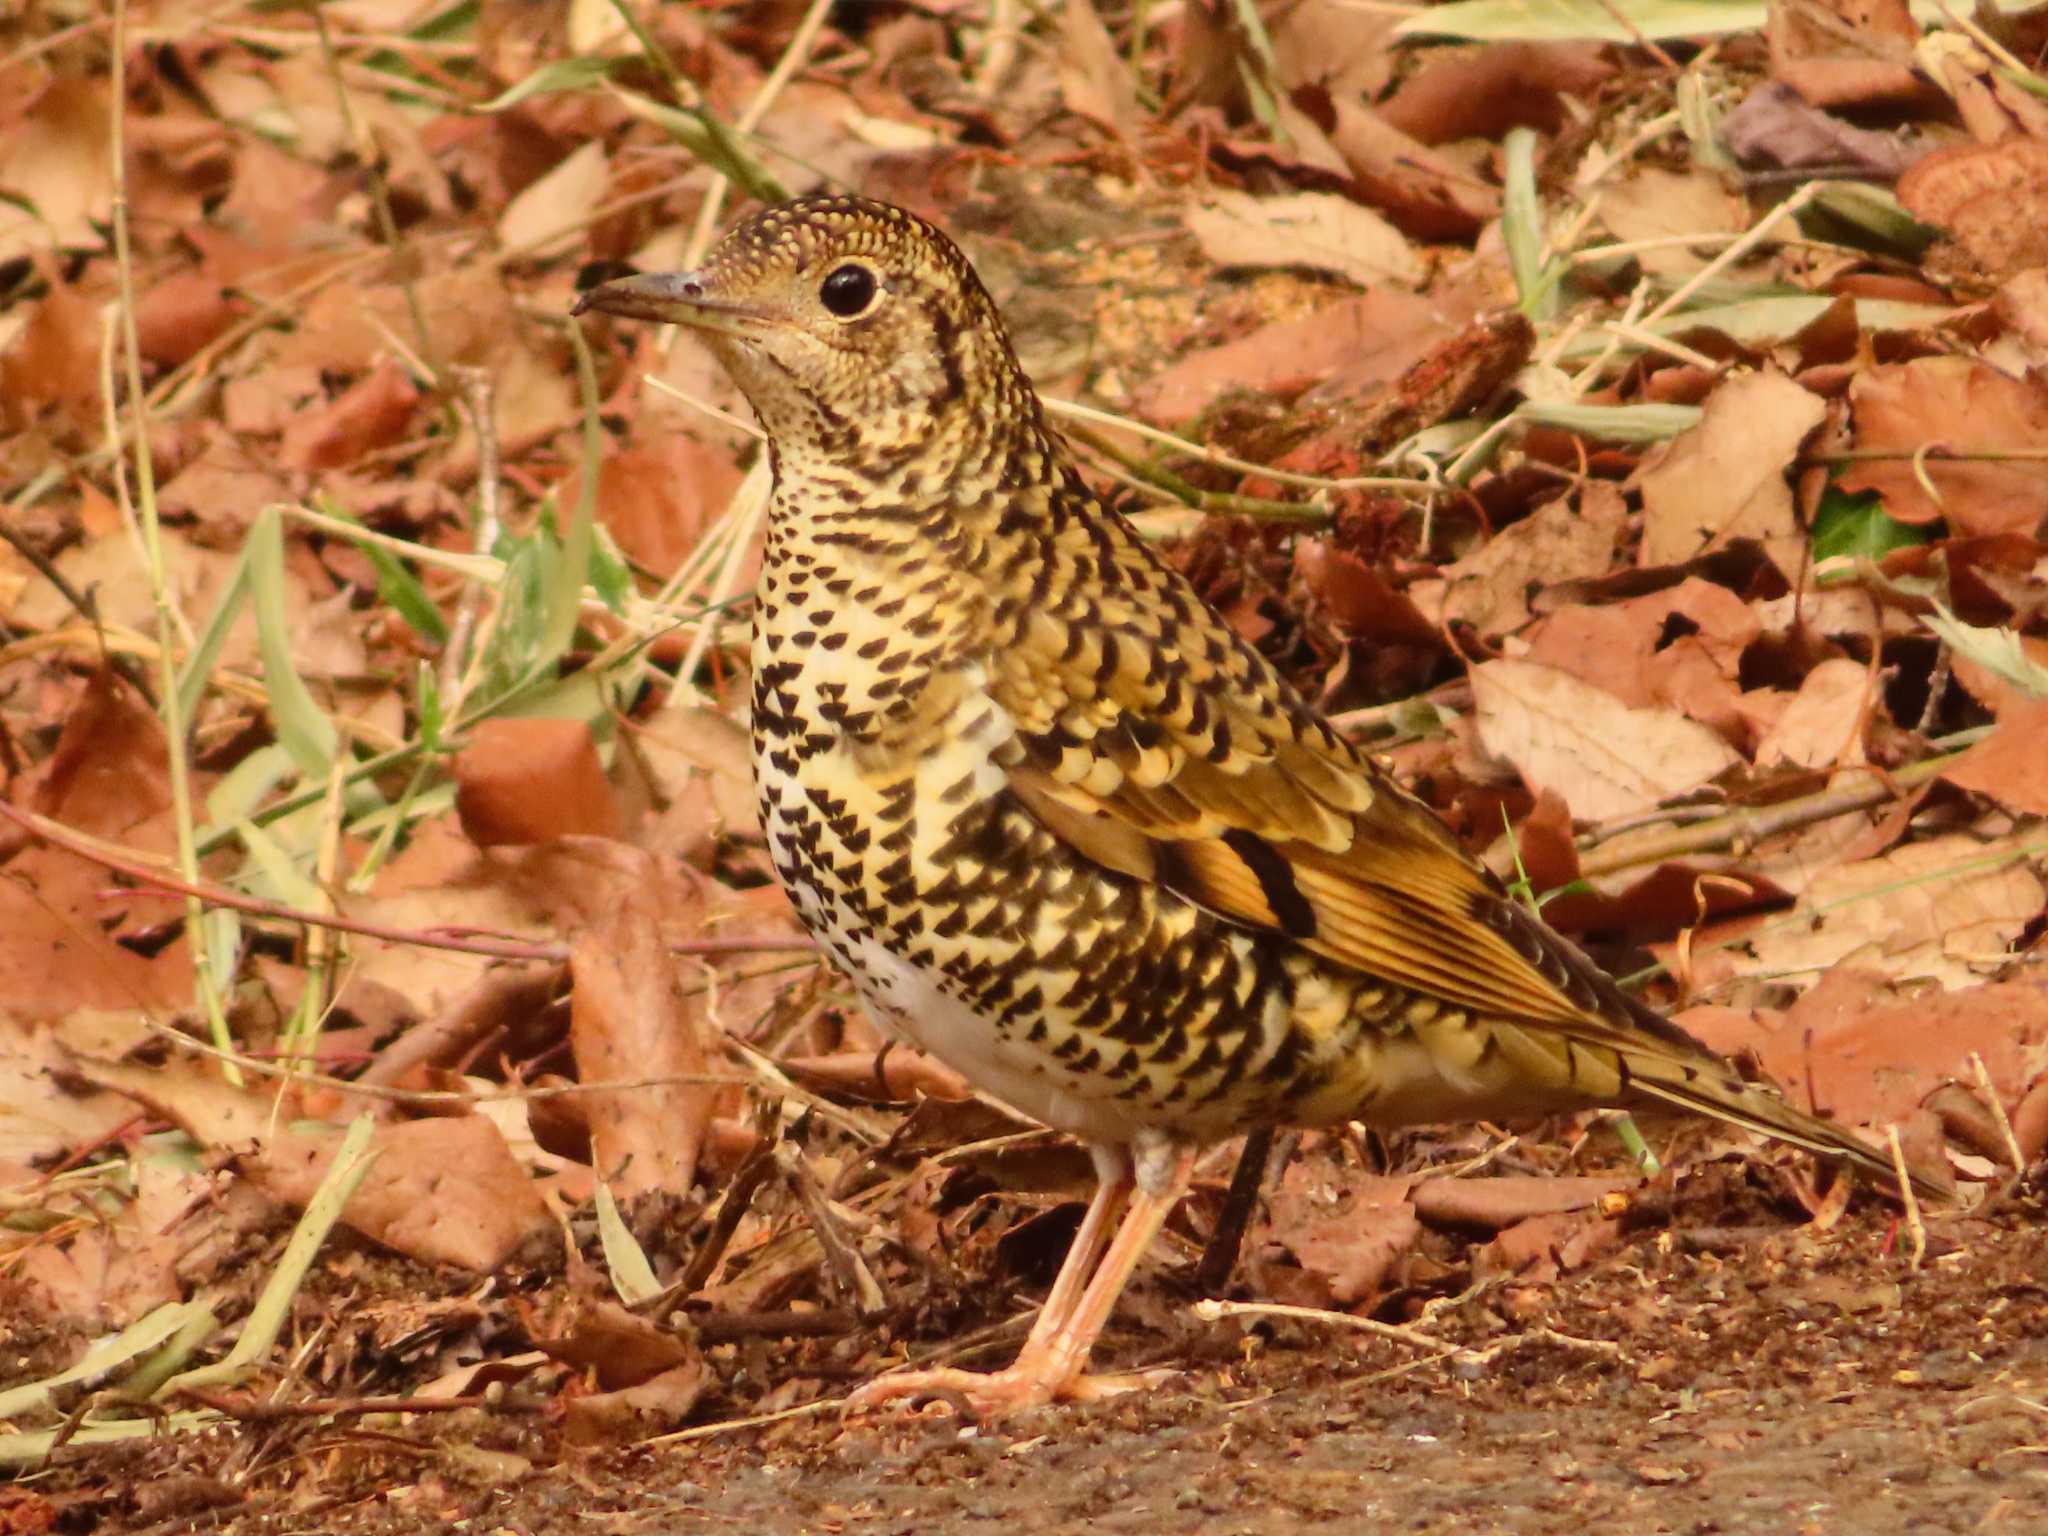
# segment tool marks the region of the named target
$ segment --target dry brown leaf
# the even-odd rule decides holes
[[[1189,355],[1155,377],[1139,393],[1139,406],[1150,419],[1169,426],[1188,421],[1233,389],[1261,390],[1285,396],[1296,394],[1339,369],[1359,370],[1370,360],[1382,383],[1396,378],[1440,341],[1440,308],[1417,296],[1384,286],[1368,294],[1338,302],[1299,319],[1275,322],[1235,341]]]
[[[70,1019],[59,1019],[49,1026],[28,1025],[12,1001],[26,995],[15,987],[27,985],[12,965],[0,958],[0,998],[11,1000],[0,1004],[0,1167],[25,1168],[38,1163],[46,1165],[75,1150],[97,1144],[137,1116],[136,1106],[122,1095],[84,1090],[75,1082],[61,1085],[58,1074],[69,1062],[59,1042],[72,1032]],[[13,947],[14,934],[6,925],[7,897],[0,891],[0,957]]]
[[[1430,1225],[1499,1230],[1532,1218],[1595,1208],[1608,1195],[1634,1187],[1638,1180],[1603,1176],[1499,1176],[1472,1178],[1429,1177],[1417,1183],[1409,1197],[1419,1217]]]
[[[2048,700],[2032,699],[2001,712],[1996,729],[1944,772],[1942,777],[1961,788],[1987,795],[2009,809],[2030,815],[2048,815]]]
[[[246,444],[229,434],[210,432],[203,450],[159,490],[159,502],[164,512],[192,519],[194,537],[214,549],[238,549],[264,507],[291,499],[289,478],[278,471],[278,454]],[[312,419],[299,412],[297,420]]]
[[[1993,844],[1954,834],[1901,846],[1878,858],[1837,865],[1815,874],[1800,908],[1756,933],[1747,946],[1756,970],[1796,986],[1835,966],[1849,964],[1899,979],[1930,978],[1949,989],[1972,986],[2010,960],[2010,944],[2041,913],[2048,891],[2025,861],[2014,861],[2024,842],[2018,836]]]
[[[1967,259],[1989,276],[2002,277],[2048,262],[2048,143],[2017,136],[1992,144],[1958,145],[1937,151],[1920,160],[1901,178],[1896,192],[1901,202],[1917,218],[1946,230]]]
[[[1061,90],[1068,109],[1131,143],[1146,121],[1138,103],[1136,78],[1119,51],[1092,0],[1068,0],[1062,11],[1061,44],[1058,57]]]
[[[52,281],[42,301],[31,308],[25,323],[11,333],[0,331],[0,423],[19,428],[33,417],[27,406],[57,406],[66,408],[81,425],[97,414],[100,383],[98,356],[99,307],[62,281]]]
[[[1380,216],[1346,198],[1330,193],[1304,192],[1265,198],[1222,189],[1186,211],[1184,222],[1210,259],[1223,267],[1306,267],[1337,273],[1364,287],[1389,281],[1412,285],[1423,277],[1422,261],[1406,239]]]
[[[1485,45],[1473,50],[1430,50],[1414,73],[1378,109],[1391,125],[1430,146],[1460,139],[1498,140],[1515,126],[1528,126],[1550,135],[1569,121],[1563,97],[1591,97],[1617,70],[1606,45],[1592,42],[1545,43],[1513,41]]]
[[[457,808],[465,834],[479,847],[535,844],[571,835],[617,837],[621,823],[619,809],[587,723],[578,719],[535,717],[480,720],[452,765],[458,788]]]
[[[1532,791],[1552,791],[1564,798],[1576,820],[1599,821],[1640,813],[1675,795],[1697,788],[1740,761],[1735,752],[1713,731],[1670,710],[1630,707],[1614,696],[1549,666],[1500,659],[1474,667],[1472,677],[1480,738],[1489,753],[1512,762]]]
[[[651,1193],[688,1194],[717,1090],[702,1082],[709,1060],[701,991],[687,994],[663,940],[652,857],[639,849],[580,839],[578,864],[588,870],[587,890],[581,893],[588,926],[573,944],[571,1040],[579,1073],[586,1084],[619,1083],[621,1088],[590,1092],[583,1100],[591,1128],[593,1168],[621,1200]]]
[[[1291,1250],[1306,1272],[1322,1281],[1328,1302],[1345,1307],[1379,1293],[1393,1266],[1420,1238],[1420,1224],[1408,1197],[1410,1179],[1347,1177],[1340,1189],[1321,1167],[1305,1161],[1292,1162],[1269,1197],[1269,1238]]]
[[[1402,55],[1397,52],[1395,30],[1401,18],[1397,13],[1362,10],[1344,0],[1302,0],[1268,17],[1276,82],[1290,95],[1302,86],[1318,89],[1337,99],[1379,100],[1394,78]],[[1230,0],[1207,0],[1226,10]]]
[[[97,248],[102,241],[99,227],[110,218],[112,197],[112,120],[108,108],[108,82],[103,74],[84,71],[60,72],[27,107],[0,153],[0,202],[0,263],[10,263],[51,248]]]
[[[1591,481],[1582,489],[1576,509],[1564,498],[1550,502],[1525,519],[1497,532],[1475,551],[1443,569],[1448,584],[1443,599],[1443,618],[1470,624],[1482,637],[1495,637],[1520,628],[1530,618],[1529,598],[1534,591],[1551,583],[1606,574],[1612,562],[1625,511],[1620,491],[1609,482]]]
[[[1362,558],[1321,537],[1300,540],[1295,547],[1295,572],[1314,601],[1344,633],[1368,640],[1435,647],[1443,642],[1437,631],[1403,594],[1393,589],[1383,576]]]
[[[605,142],[593,139],[579,146],[512,200],[498,221],[498,241],[508,251],[529,259],[560,253],[576,247],[610,187]]]
[[[2015,378],[1973,357],[1943,356],[1869,369],[1857,375],[1850,392],[1858,452],[1897,454],[1897,459],[1852,464],[1839,481],[1845,491],[1875,491],[1882,496],[1887,514],[1904,523],[1927,523],[1946,518],[1952,532],[1964,534],[2018,533],[2032,538],[2048,515],[2048,465],[2033,461],[1951,463],[1927,451],[1938,448],[1973,454],[2032,453],[2048,438],[2048,385],[2037,377]],[[1937,495],[1930,497],[1922,475]]]
[[[1746,200],[1731,191],[1722,176],[1701,168],[1678,173],[1646,165],[1627,177],[1603,186],[1597,207],[1608,230],[1619,242],[1664,242],[1676,237],[1702,237],[1737,233],[1747,228],[1751,220]],[[1647,272],[1672,277],[1688,277],[1722,252],[1723,242],[1709,240],[1696,249],[1681,245],[1646,245],[1634,258]]]
[[[395,361],[385,361],[356,382],[326,406],[301,415],[285,428],[277,450],[280,461],[292,468],[307,471],[342,468],[395,441],[406,431],[421,395],[404,368]]]
[[[1327,137],[1346,162],[1366,201],[1382,210],[1398,228],[1422,240],[1469,240],[1500,212],[1500,195],[1496,189],[1446,151],[1430,148],[1392,126],[1362,102],[1339,98],[1330,103],[1335,117]]]
[[[635,841],[652,850],[708,868],[720,848],[734,842],[753,844],[761,842],[758,801],[754,791],[749,733],[725,715],[694,704],[678,690],[634,733],[626,760],[644,773],[643,798],[656,821],[636,832]]]
[[[1770,5],[1766,28],[1773,74],[1815,105],[1863,105],[1911,99],[1927,90],[1914,68],[1913,50],[1921,34],[1905,0],[1801,0]]]
[[[688,432],[664,429],[644,442],[607,455],[600,466],[596,514],[625,554],[656,578],[668,579],[699,542],[709,519],[724,511],[743,477],[726,451],[708,447]],[[561,506],[575,506],[581,491],[581,468],[565,480],[557,496]]]
[[[183,272],[160,279],[138,296],[135,320],[139,349],[144,358],[159,365],[176,366],[185,362],[228,330],[247,310],[248,305],[212,279],[198,272]]]
[[[1759,742],[1754,760],[1760,769],[1785,763],[1816,770],[1864,763],[1864,736],[1873,708],[1882,708],[1881,695],[1876,695],[1876,682],[1867,666],[1844,657],[1824,660],[1804,678],[1801,687]]]
[[[1881,973],[1846,965],[1830,971],[1787,1012],[1709,1007],[1682,1012],[1675,1020],[1718,1051],[1753,1053],[1769,1075],[1795,1089],[1802,1106],[1810,1090],[1812,1105],[1849,1125],[1879,1124],[1904,1118],[1944,1080],[1972,1081],[1971,1052],[1983,1058],[1999,1098],[2011,1106],[2048,1066],[2048,981],[2033,974],[1947,992],[1897,985]]]
[[[500,1268],[527,1241],[555,1225],[528,1172],[513,1157],[496,1125],[486,1116],[470,1114],[378,1125],[370,1143],[376,1157],[342,1213],[343,1222],[369,1239],[426,1263],[450,1264],[480,1275]],[[289,1205],[303,1206],[319,1188],[340,1145],[340,1134],[317,1136],[285,1131],[268,1136],[244,1166],[261,1189]]]
[[[1732,376],[1709,398],[1700,424],[1648,454],[1632,480],[1641,490],[1645,510],[1639,563],[1645,566],[1680,564],[1737,539],[1760,539],[1782,568],[1789,564],[1796,573],[1799,544],[1787,469],[1796,450],[1826,416],[1826,403],[1776,371],[1766,371]]]

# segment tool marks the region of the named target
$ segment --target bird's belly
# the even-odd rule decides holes
[[[970,687],[957,733],[944,735],[912,760],[889,762],[858,741],[816,730],[757,740],[756,769],[764,831],[777,869],[805,926],[856,984],[880,1024],[959,1070],[974,1085],[1040,1121],[1096,1140],[1125,1141],[1147,1126],[1199,1137],[1224,1135],[1275,1115],[1287,1084],[1266,1073],[1289,1033],[1286,978],[1254,954],[1259,942],[1158,888],[1094,866],[1037,823],[1009,795],[992,749],[1009,728],[985,698]]]

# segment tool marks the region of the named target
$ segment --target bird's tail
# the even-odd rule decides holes
[[[1894,1188],[1899,1176],[1892,1158],[1846,1129],[1790,1105],[1773,1085],[1742,1080],[1727,1063],[1700,1048],[1691,1059],[1663,1050],[1623,1050],[1629,1085],[1637,1094],[1745,1128],[1829,1158],[1845,1161]],[[1954,1199],[1954,1185],[1945,1175],[1908,1165],[1906,1175],[1919,1195],[1943,1202]]]

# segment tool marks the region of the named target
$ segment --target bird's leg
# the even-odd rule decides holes
[[[1141,1145],[1135,1181],[1129,1158],[1119,1149],[1097,1148],[1098,1188],[1049,1295],[1016,1361],[995,1374],[941,1368],[898,1373],[873,1380],[853,1396],[853,1406],[864,1406],[907,1396],[961,1396],[980,1414],[994,1414],[1058,1400],[1088,1400],[1144,1384],[1137,1378],[1085,1376],[1086,1360],[1134,1266],[1184,1190],[1193,1153]]]
[[[1077,1305],[1044,1342],[1042,1359],[1033,1361],[1042,1377],[1058,1384],[1053,1395],[1073,1400],[1088,1400],[1148,1384],[1142,1375],[1090,1377],[1083,1373],[1090,1351],[1112,1312],[1132,1272],[1187,1189],[1195,1154],[1194,1149],[1163,1141],[1141,1141],[1137,1148],[1136,1191],[1120,1226]],[[1022,1356],[1013,1370],[1026,1363]]]
[[[1089,1206],[1012,1370],[1025,1368],[1044,1355],[1083,1298],[1086,1289],[1126,1211],[1135,1187],[1131,1159],[1121,1147],[1100,1146],[1091,1149],[1098,1181]]]

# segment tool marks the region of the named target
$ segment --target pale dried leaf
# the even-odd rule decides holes
[[[593,139],[580,146],[511,201],[499,220],[498,235],[503,248],[530,257],[560,253],[576,243],[607,193],[609,182],[605,145],[602,139]]]
[[[1589,482],[1575,509],[1563,498],[1549,503],[1527,518],[1498,532],[1471,554],[1444,568],[1448,584],[1444,605],[1444,618],[1469,623],[1483,636],[1497,636],[1517,629],[1530,618],[1529,596],[1536,588],[1557,582],[1604,575],[1611,564],[1624,513],[1620,492],[1608,482]]]
[[[1758,768],[1787,763],[1810,769],[1857,765],[1865,761],[1863,733],[1872,708],[1875,680],[1866,666],[1846,658],[1832,658],[1819,664],[1808,674],[1794,698],[1760,741],[1755,755]]]
[[[1737,539],[1760,539],[1782,563],[1798,563],[1785,552],[1797,553],[1797,526],[1786,470],[1795,452],[1826,415],[1826,403],[1779,372],[1767,371],[1731,377],[1708,399],[1700,425],[1648,454],[1633,480],[1642,492],[1644,513],[1640,563],[1646,566],[1682,563]]]
[[[1932,978],[1949,989],[1974,985],[2010,959],[2009,945],[2041,911],[2048,892],[2028,864],[2018,859],[2020,839],[1990,845],[1957,834],[1900,846],[1879,858],[1840,865],[1816,875],[1800,909],[1756,934],[1749,945],[1757,969],[1797,985],[1844,961],[1897,978]]]
[[[1701,169],[1678,173],[1646,166],[1626,179],[1603,188],[1598,207],[1609,232],[1621,242],[1655,242],[1680,237],[1732,234],[1746,228],[1750,218],[1745,200],[1731,193],[1722,177]],[[1721,252],[1722,242],[1709,241],[1696,248],[1679,245],[1648,245],[1634,254],[1644,271],[1674,277],[1689,276]]]
[[[1185,222],[1208,256],[1221,266],[1262,268],[1307,267],[1333,272],[1364,286],[1390,281],[1413,285],[1424,275],[1421,259],[1398,230],[1370,210],[1336,194],[1308,192],[1264,199],[1225,189],[1187,212]]]
[[[1639,813],[1710,780],[1740,761],[1731,746],[1713,731],[1671,710],[1634,707],[1557,669],[1531,663],[1501,660],[1483,663],[1471,672],[1480,738],[1488,751],[1513,763],[1532,790],[1551,790],[1565,799],[1576,819],[1597,821]]]

